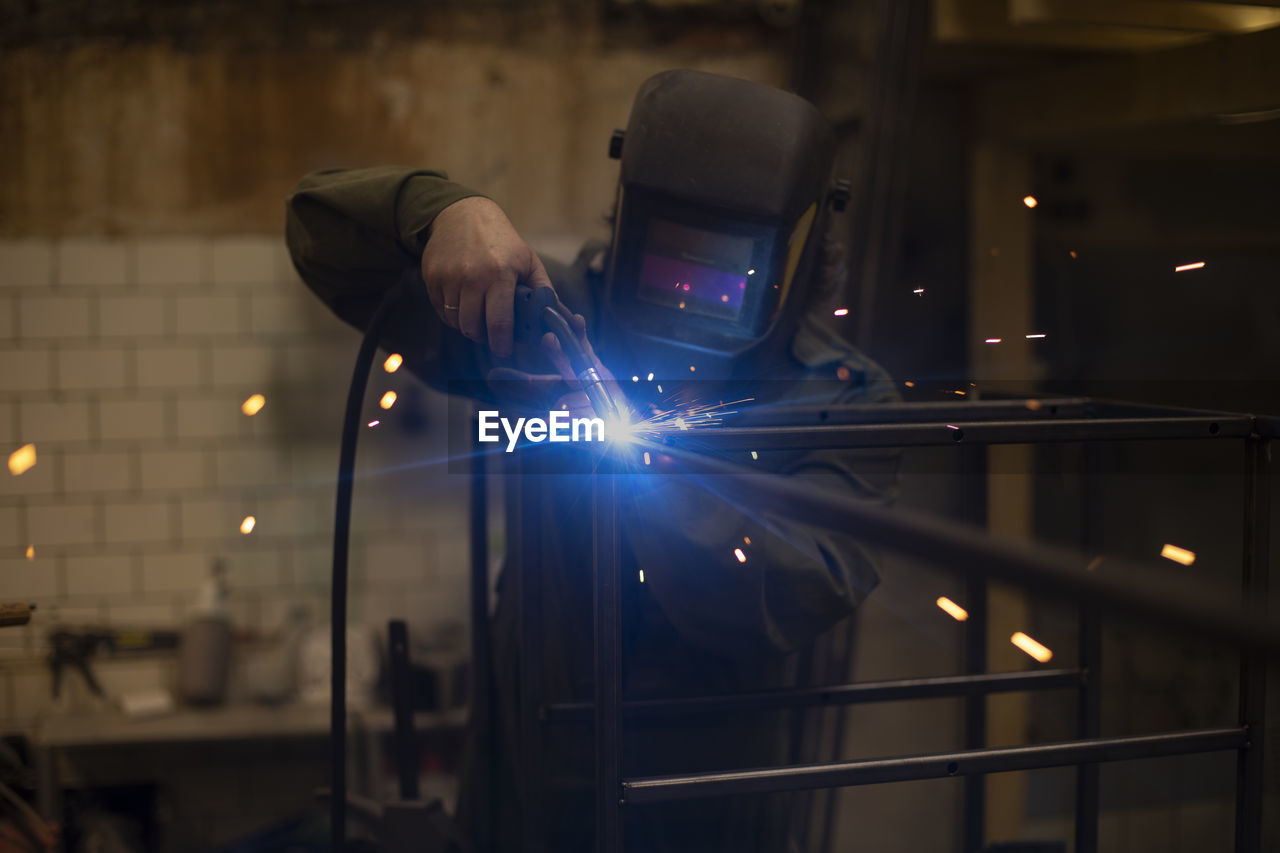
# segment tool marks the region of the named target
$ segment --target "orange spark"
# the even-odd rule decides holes
[[[745,563],[747,559],[746,555],[741,548],[735,548],[733,553],[737,559],[740,563]]]
[[[968,614],[966,610],[947,597],[939,597],[936,602],[937,606],[954,619],[962,622],[968,620]]]
[[[243,413],[248,416],[255,416],[265,405],[265,397],[261,394],[253,394],[243,402],[241,408]]]
[[[833,314],[837,317],[842,317],[848,315],[849,311],[849,308],[839,308],[834,310]]]
[[[1052,651],[1023,632],[1017,632],[1010,637],[1010,642],[1040,663],[1047,663],[1053,656]]]
[[[1035,197],[1031,195],[1026,195],[1023,200],[1024,205],[1029,208],[1034,208],[1038,205],[1038,201]]]
[[[256,520],[254,516],[248,514],[242,521],[239,528],[242,534],[247,535],[252,532],[256,524]]]
[[[9,457],[8,463],[10,472],[14,476],[20,476],[36,464],[37,456],[35,445],[29,443],[12,452]]]
[[[25,554],[26,559],[33,560],[35,556],[35,552],[34,545],[28,545]]]
[[[387,391],[380,400],[379,405],[383,410],[390,409],[395,404],[397,397],[396,391]]]
[[[1206,263],[1202,261],[1198,262],[1181,265],[1175,267],[1175,272],[1179,272],[1205,268]]]
[[[403,359],[401,355],[397,353],[391,353],[386,359],[383,364],[383,369],[388,373],[395,373],[403,363]]]
[[[1189,566],[1193,564],[1196,558],[1196,554],[1189,550],[1170,544],[1165,544],[1162,549],[1161,556],[1165,558],[1181,564],[1185,566]]]

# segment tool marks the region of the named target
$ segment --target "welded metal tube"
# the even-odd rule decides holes
[[[682,447],[711,451],[741,450],[838,449],[881,447],[941,446],[965,443],[992,444],[1131,440],[1244,438],[1253,431],[1253,419],[1246,415],[1101,419],[1081,418],[1059,419],[969,420],[958,410],[951,421],[927,423],[857,423],[799,426],[746,427],[726,426],[678,433]]]
[[[669,699],[632,700],[624,703],[623,712],[627,718],[644,718],[736,713],[818,706],[831,707],[867,703],[981,695],[1004,692],[1078,688],[1083,682],[1083,673],[1077,669],[1055,669],[970,675],[946,676],[855,683],[825,687],[782,689],[749,693]],[[592,718],[593,705],[589,703],[563,703],[547,706],[544,716],[548,723],[580,722]]]
[[[1105,610],[1177,628],[1198,630],[1204,637],[1280,656],[1280,626],[1241,610],[1236,599],[1225,597],[1220,589],[1200,583],[1175,584],[1164,569],[1109,559],[1097,571],[1086,570],[1086,557],[1057,547],[998,539],[972,527],[902,509],[885,507],[805,481],[774,474],[764,474],[702,455],[664,447],[654,455],[654,468],[717,476],[700,478],[704,485],[736,502],[816,527],[849,532],[865,544],[880,546],[928,561],[949,571],[999,578],[1039,592],[1079,601],[1090,601]]]
[[[621,789],[622,720],[621,602],[620,541],[617,478],[606,473],[593,479],[593,564],[595,709],[594,724],[596,787],[595,793],[596,853],[620,853],[623,847]]]
[[[1266,708],[1267,673],[1265,660],[1255,653],[1246,652],[1241,656],[1238,718],[1249,734],[1248,741],[1238,754],[1237,767],[1235,850],[1239,853],[1254,853],[1262,849],[1263,802],[1265,784],[1265,762],[1264,737],[1267,719]],[[1269,592],[1270,522],[1270,440],[1263,438],[1251,438],[1246,442],[1245,465],[1245,501],[1242,582],[1246,609],[1257,618],[1265,619]]]
[[[545,796],[546,780],[540,711],[543,704],[543,660],[544,650],[542,577],[544,549],[542,540],[543,520],[540,514],[540,470],[534,457],[527,455],[519,462],[521,476],[515,485],[518,490],[519,551],[517,555],[519,599],[518,629],[520,646],[519,675],[519,709],[521,796],[521,834],[523,841],[522,853],[541,853],[546,847]]]
[[[624,781],[623,798],[628,805],[685,800],[706,797],[769,793],[821,787],[840,787],[1035,769],[1093,762],[1106,762],[1237,749],[1245,742],[1248,733],[1240,728],[1220,728],[1138,736],[1103,738],[1039,745],[991,748],[945,753],[800,766],[653,777]]]
[[[488,498],[487,457],[477,437],[473,439],[470,478],[469,510],[470,532],[470,600],[471,628],[471,723],[475,739],[474,773],[477,777],[475,789],[481,793],[475,799],[476,814],[474,845],[477,853],[492,853],[493,801],[493,754],[494,747],[492,679],[492,655],[489,610]]]

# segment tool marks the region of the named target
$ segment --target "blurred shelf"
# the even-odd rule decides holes
[[[229,741],[327,736],[329,729],[329,709],[327,705],[294,705],[280,706],[236,705],[205,709],[183,708],[162,716],[131,718],[115,711],[89,714],[51,715],[40,720],[32,737],[36,747],[51,749],[137,744]],[[394,728],[393,711],[385,706],[364,710],[348,709],[349,726],[352,731],[389,732]],[[462,728],[468,714],[465,707],[443,711],[415,713],[415,728],[418,732]]]

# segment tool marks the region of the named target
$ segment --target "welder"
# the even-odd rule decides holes
[[[617,402],[639,411],[683,382],[692,398],[713,398],[721,382],[750,380],[754,406],[776,402],[845,403],[895,398],[883,369],[818,323],[813,314],[845,276],[838,254],[826,238],[834,200],[832,130],[814,106],[791,94],[756,83],[694,71],[671,71],[648,79],[637,94],[626,131],[611,139],[610,153],[622,160],[611,242],[586,243],[571,267],[540,259],[491,200],[436,171],[391,167],[316,172],[303,178],[288,199],[287,241],[295,264],[305,283],[345,321],[363,329],[386,293],[402,288],[383,343],[423,380],[447,390],[451,381],[488,379],[494,394],[543,395],[549,407],[575,399],[576,382],[554,335],[543,340],[548,359],[540,364],[514,351],[513,300],[517,286],[556,289],[556,306],[603,377],[642,378],[612,386]],[[851,538],[751,513],[685,479],[651,477],[622,506],[624,692],[630,698],[708,695],[789,686],[789,661],[850,613],[878,581],[873,555]],[[543,525],[542,578],[546,605],[548,701],[591,701],[591,530],[580,519],[589,486],[581,477],[562,477],[534,509]],[[786,731],[780,713],[627,722],[623,772],[628,776],[767,766],[785,761]],[[788,851],[788,794],[648,806],[628,815],[627,848],[638,851]],[[488,796],[498,809],[490,829],[497,850],[517,850],[519,755],[515,692],[520,653],[516,645],[515,604],[503,579],[493,618],[498,778],[483,792],[464,774],[458,819],[474,835],[475,803]],[[590,733],[579,727],[548,732],[548,777],[564,783],[549,787],[547,850],[584,852],[593,846]],[[821,476],[868,500],[887,500],[896,485],[896,456],[877,452],[783,452],[761,447],[752,464],[800,476]]]

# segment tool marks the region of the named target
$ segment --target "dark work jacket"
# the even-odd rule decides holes
[[[694,696],[789,686],[795,656],[847,617],[878,581],[873,554],[846,535],[779,520],[683,478],[653,478],[627,491],[622,502],[623,687],[627,698]],[[288,199],[286,238],[293,261],[305,283],[343,319],[363,330],[383,296],[408,271],[417,270],[433,217],[451,202],[476,194],[438,172],[387,167],[314,173],[301,181]],[[540,570],[546,640],[542,663],[546,701],[592,700],[591,523],[590,484],[586,477],[556,476],[538,486],[538,501],[525,503],[542,537],[537,557]],[[493,616],[494,708],[486,709],[496,723],[487,741],[472,727],[459,807],[459,820],[470,837],[491,836],[498,851],[519,850],[521,741],[517,715],[517,687],[520,662],[514,580],[503,571]],[[788,748],[783,714],[774,712],[626,722],[623,772],[628,777],[784,764]],[[769,795],[636,807],[625,815],[628,851],[787,851],[790,795]],[[828,404],[897,399],[883,369],[814,323],[804,320],[768,371],[771,401]],[[547,850],[565,853],[592,850],[591,741],[588,725],[549,727],[544,742]],[[402,295],[382,343],[405,357],[405,365],[434,387],[447,388],[450,380],[483,379],[490,365],[487,352],[437,321],[421,285]],[[869,500],[888,501],[896,487],[897,456],[886,452],[790,452],[761,449],[751,464],[797,476],[810,476]],[[587,247],[572,266],[546,262],[562,301],[591,321],[600,247]],[[482,768],[477,749],[483,741],[494,745]]]

